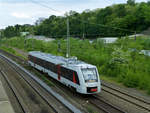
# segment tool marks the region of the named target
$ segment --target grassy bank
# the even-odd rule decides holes
[[[12,48],[5,45],[1,45],[0,48],[2,50],[6,51],[7,52],[15,55],[23,58],[24,59],[28,59],[21,54],[17,52]]]
[[[140,54],[139,55],[140,50],[145,49],[149,49],[150,51],[150,39],[148,38],[139,37],[135,40],[126,38],[122,39],[118,39],[116,43],[112,44],[106,44],[102,41],[95,41],[91,43],[87,40],[71,39],[71,56],[77,56],[78,58],[79,59],[89,63],[92,64],[96,65],[99,71],[100,75],[105,75],[103,76],[113,78],[118,82],[123,83],[125,86],[130,87],[138,88],[147,91],[150,95],[150,57]],[[60,55],[65,56],[66,52],[66,41],[62,39],[60,40],[56,40],[51,42],[45,42],[33,39],[25,39],[20,37],[16,37],[14,38],[1,40],[1,45],[9,47],[13,47],[21,49],[27,52],[32,50],[36,51],[40,51],[53,54],[56,55]],[[60,51],[58,48],[58,42],[60,41]]]

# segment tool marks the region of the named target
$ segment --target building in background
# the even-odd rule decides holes
[[[20,35],[24,37],[30,34],[29,32],[20,32]]]

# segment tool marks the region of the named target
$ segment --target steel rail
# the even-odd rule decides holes
[[[145,101],[145,100],[130,94],[126,92],[121,91],[118,89],[116,89],[112,87],[107,85],[103,82],[102,81],[101,85],[116,91],[120,93],[130,97],[135,98],[135,99],[147,104],[150,104],[150,101]]]
[[[102,88],[102,90],[112,95],[114,95],[114,96],[121,98],[121,99],[133,104],[145,110],[149,111],[150,112],[150,109],[141,105],[137,104],[137,103],[116,94],[115,94],[114,93],[103,88]],[[137,97],[136,98],[134,98],[134,96],[130,96],[129,94],[126,95],[126,93],[120,91],[110,87],[109,86],[105,86],[106,87],[116,91],[127,96],[131,97],[132,98],[136,99],[136,100],[140,101],[140,99],[137,99]],[[147,103],[149,105],[147,102],[144,102],[144,103]],[[143,102],[142,100],[141,102]],[[104,86],[104,85],[103,85]]]
[[[99,109],[100,109],[106,113],[127,113],[116,106],[114,106],[114,105],[107,102],[102,99],[101,99],[96,96],[92,96],[94,97],[90,99],[89,102],[94,105]]]
[[[19,96],[16,92],[16,91],[12,84],[7,77],[5,73],[1,70],[0,71],[1,75],[3,76],[7,83],[9,87],[12,91],[14,95],[20,106],[23,112],[24,113],[28,113],[28,110],[27,109],[22,106],[24,106],[22,102],[20,101]]]

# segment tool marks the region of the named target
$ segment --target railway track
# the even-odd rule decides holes
[[[106,92],[119,98],[125,101],[137,106],[138,107],[147,111],[148,112],[150,112],[150,102],[136,96],[130,94],[124,91],[122,91],[105,83],[103,81],[102,84],[102,91]]]
[[[21,111],[19,112],[26,113],[27,113],[26,109],[25,109],[20,100],[18,97],[19,97],[18,94],[17,94],[15,89],[7,77],[5,73],[1,70],[0,69],[0,73],[3,77],[7,83],[9,88],[12,90],[13,94],[15,97],[18,103],[20,108],[21,108]]]
[[[93,97],[89,99],[89,102],[94,105],[99,109],[106,113],[126,113],[126,112],[117,107],[112,104],[111,104],[104,100],[95,95],[96,96],[91,96]]]
[[[149,113],[150,111],[150,101],[146,101],[148,100],[143,98],[142,97],[131,94],[125,91],[123,91],[117,88],[105,83],[105,82],[102,81],[102,91],[103,91],[118,98],[123,100],[124,101],[132,104],[138,107],[139,108],[144,110],[148,112],[146,113]],[[90,103],[94,105],[99,109],[100,109],[105,112],[107,113],[111,113],[113,112],[107,111],[107,109],[112,109],[111,105],[111,104],[106,102],[106,101],[100,99],[99,96],[97,97],[93,97],[93,100],[89,100]],[[117,111],[116,109],[116,113],[121,113],[119,112],[123,113],[125,111],[119,110]],[[116,107],[112,105],[113,107],[118,108]],[[103,108],[101,107],[104,106]],[[13,57],[12,55],[11,57]],[[111,108],[109,108],[110,106]],[[100,105],[102,106],[99,106]],[[105,109],[106,108],[106,111]]]
[[[67,113],[74,112],[75,108],[73,107],[72,106],[64,100],[67,104],[69,105],[67,107],[65,104],[64,106],[64,102],[63,104],[61,99],[61,101],[57,99],[55,99],[55,101],[56,102],[53,101],[54,99],[54,97],[53,96],[49,97],[50,96],[47,96],[47,99],[43,93],[40,93],[44,91],[43,89],[44,88],[40,86],[34,87],[37,83],[28,76],[28,77],[23,74],[26,74],[22,71],[21,70],[20,72],[18,67],[13,65],[12,62],[8,61],[8,60],[1,56],[1,58],[4,60],[0,62],[3,62],[3,65],[5,65],[5,67],[9,67],[8,71],[9,70],[10,72],[10,68],[14,71],[20,76],[17,77],[20,77],[16,80],[23,79],[25,81],[26,81],[27,84],[25,85],[29,84],[28,85],[34,89],[34,90],[39,96],[40,97],[45,101],[46,105],[50,107],[52,109],[48,111],[44,110],[46,109],[41,110],[37,110],[42,112],[39,112],[40,113],[48,113],[55,112],[55,113],[57,112],[64,113],[62,112]],[[50,100],[51,97],[51,100],[53,97],[53,99],[51,102],[52,104],[53,102],[55,103],[58,103],[59,106],[53,105],[53,107],[48,100]],[[81,111],[77,109],[76,110],[80,113],[81,113]],[[11,81],[15,81],[15,80],[11,78]],[[50,95],[49,94],[46,90],[47,95]],[[56,107],[60,110],[55,110],[57,109],[54,107]],[[31,113],[27,111],[26,111],[25,113]],[[59,101],[59,103],[57,102],[56,101],[56,100]],[[5,74],[6,77],[8,75],[6,74]],[[69,109],[69,107],[68,107],[69,106],[71,106]],[[7,61],[7,64],[4,64],[6,63]],[[29,96],[31,94],[30,92]],[[33,98],[35,97],[33,96],[32,96]],[[2,74],[4,75],[4,73]],[[39,90],[40,88],[40,92]],[[17,97],[19,97],[18,95]],[[21,106],[23,106],[22,104]],[[71,108],[72,107],[72,109],[70,109]],[[25,108],[24,110],[26,110]],[[33,110],[32,112],[34,112]],[[35,112],[37,113],[39,113],[37,112]],[[5,60],[5,63],[4,62]]]
[[[44,96],[40,93],[36,91],[38,90],[34,87],[20,76],[20,74],[15,72],[14,68],[10,67],[10,65],[6,64],[6,63],[3,58],[3,62],[1,59],[0,61],[2,65],[3,63],[3,68],[1,72],[6,81],[8,82],[9,86],[12,90],[15,95],[15,96],[17,99],[22,109],[23,113],[34,113],[32,112],[40,113],[44,112],[47,113],[57,113],[57,111],[49,104],[48,103],[46,98],[44,98]],[[7,68],[7,73],[6,70],[6,66]]]

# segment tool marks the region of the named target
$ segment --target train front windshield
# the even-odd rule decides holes
[[[98,80],[96,69],[92,68],[91,69],[89,68],[83,68],[85,69],[81,69],[85,80],[85,82],[97,82]]]

